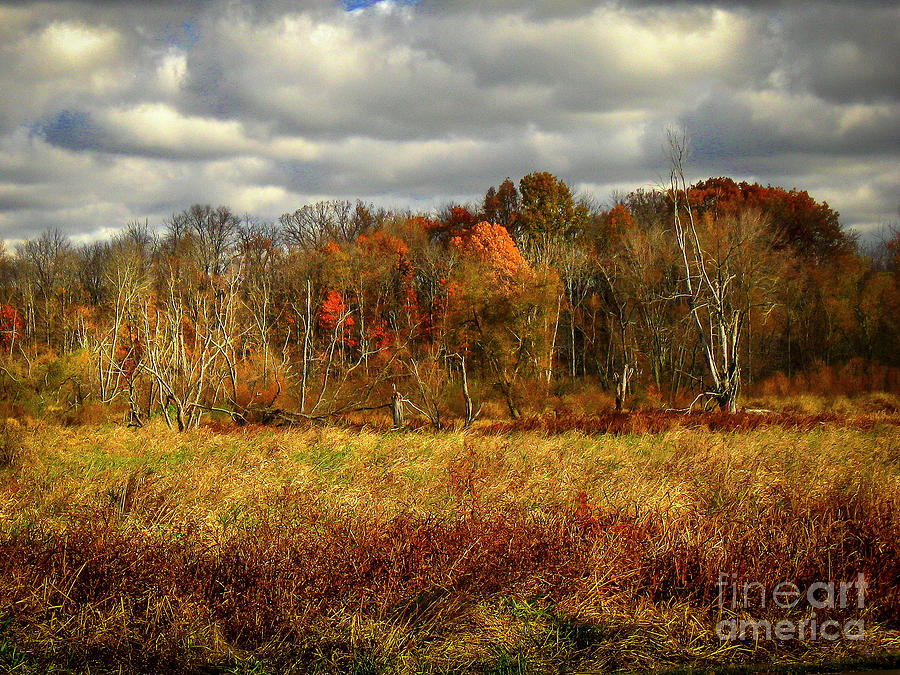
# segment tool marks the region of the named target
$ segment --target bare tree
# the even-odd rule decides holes
[[[240,229],[238,251],[243,272],[243,281],[242,285],[244,306],[254,328],[255,340],[263,356],[263,366],[262,381],[264,386],[268,385],[270,372],[274,371],[275,363],[270,356],[274,326],[284,313],[284,308],[276,307],[274,300],[276,282],[282,266],[282,252],[277,242],[277,233],[272,225],[252,222],[247,222]]]
[[[272,410],[269,415],[289,421],[323,419],[353,411],[377,410],[389,407],[389,403],[373,404],[372,398],[382,384],[388,381],[395,360],[394,355],[384,361],[378,371],[369,371],[369,376],[362,383],[358,377],[364,371],[364,364],[384,350],[379,347],[347,349],[347,329],[352,309],[346,306],[334,319],[334,325],[322,335],[320,340],[315,340],[312,330],[313,318],[309,292],[302,306],[294,305],[294,311],[302,320],[303,352],[299,377],[300,411]],[[296,381],[297,375],[293,374],[294,386],[298,386]],[[314,342],[320,342],[317,350]]]
[[[133,386],[133,377],[140,349],[136,337],[136,330],[139,320],[140,302],[150,288],[149,263],[151,252],[148,244],[132,237],[126,232],[108,245],[102,274],[100,294],[109,298],[109,322],[100,322],[87,334],[87,342],[96,363],[98,391],[100,401],[109,402],[117,398],[127,387],[132,411],[136,411]]]
[[[23,262],[24,285],[29,287],[26,292],[32,298],[27,316],[32,335],[36,332],[39,321],[43,330],[43,340],[48,347],[68,348],[71,342],[63,327],[66,317],[66,310],[73,301],[74,273],[71,242],[58,228],[46,230],[38,238],[25,241],[19,248],[19,256]]]
[[[185,212],[188,226],[196,239],[195,252],[200,269],[206,274],[214,276],[224,274],[230,259],[230,254],[238,229],[239,219],[225,205],[214,208],[208,205],[194,205]]]
[[[360,202],[355,206],[350,201],[331,200],[317,202],[303,206],[292,213],[285,213],[279,219],[285,239],[290,246],[308,250],[318,248],[329,242],[350,243],[375,223],[375,218],[367,208]]]
[[[244,419],[243,412],[235,407],[237,400],[236,345],[242,329],[238,327],[236,317],[238,290],[241,274],[238,268],[225,279],[221,277],[210,292],[196,290],[189,307],[179,292],[179,279],[168,279],[166,294],[154,304],[147,300],[143,301],[140,340],[145,352],[140,364],[141,370],[151,378],[159,395],[159,404],[168,425],[182,431],[198,426],[203,413],[209,411],[228,413],[239,419]],[[232,405],[230,409],[216,405],[223,400]]]
[[[460,369],[462,392],[464,403],[464,427],[468,427],[478,418],[484,406],[479,406],[477,412],[474,408],[472,398],[470,392],[465,356],[460,354],[457,354],[460,364]]]
[[[712,385],[710,389],[700,394],[714,400],[722,410],[735,411],[741,381],[740,342],[749,320],[751,307],[756,304],[771,310],[770,285],[762,282],[768,277],[771,281],[772,261],[772,247],[767,235],[766,223],[758,213],[745,211],[734,217],[715,220],[709,214],[702,223],[696,218],[684,172],[688,152],[686,136],[670,131],[668,137],[671,166],[668,191],[672,204],[674,238],[680,254],[684,278],[684,294]]]

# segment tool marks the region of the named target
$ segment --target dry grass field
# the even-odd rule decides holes
[[[391,430],[356,425],[294,428],[209,428],[178,435],[155,423],[137,430],[109,424],[71,427],[37,422],[7,422],[0,431],[0,670],[14,672],[356,672],[561,672],[811,666],[817,664],[896,665],[900,651],[900,414],[884,405],[850,411],[788,411],[768,416],[674,415],[662,413],[532,418],[515,423],[482,422],[467,431]],[[716,622],[744,612],[719,605],[719,573],[763,585],[768,593],[780,582],[849,581],[866,574],[865,606],[817,610],[819,621],[864,620],[865,639],[809,640],[719,639]],[[801,619],[811,608],[803,603],[791,610],[748,608],[755,618]]]

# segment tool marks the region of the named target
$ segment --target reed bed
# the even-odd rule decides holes
[[[562,672],[842,663],[895,664],[900,642],[900,449],[895,416],[873,412],[866,422],[842,417],[719,424],[715,415],[646,430],[638,417],[611,430],[606,422],[554,415],[505,425],[483,423],[468,431],[392,431],[330,427],[223,431],[208,429],[178,436],[156,427],[132,430],[110,425],[72,428],[39,424],[14,430],[15,459],[0,468],[0,667],[16,672],[417,672]],[[801,641],[720,640],[714,628],[721,614],[716,583],[722,571],[773,589],[781,581],[848,580],[863,572],[869,583],[864,608],[827,609],[821,618],[865,619],[865,640]]]

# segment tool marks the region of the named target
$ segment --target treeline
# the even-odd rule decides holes
[[[632,391],[653,393],[657,400],[707,402],[734,410],[740,388],[779,372],[789,376],[821,364],[861,363],[900,367],[900,234],[865,251],[841,227],[836,212],[803,192],[715,178],[687,186],[676,160],[668,188],[631,192],[606,209],[575,201],[566,183],[545,172],[491,187],[479,206],[455,206],[428,216],[379,210],[359,202],[325,201],[307,205],[273,223],[241,218],[227,207],[192,206],[158,227],[133,223],[112,240],[77,247],[55,229],[0,255],[0,379],[6,404],[31,405],[42,396],[35,374],[58,392],[56,404],[70,408],[98,402],[118,407],[133,425],[159,414],[175,429],[193,428],[208,413],[228,414],[238,422],[313,419],[393,405],[395,416],[411,409],[438,427],[452,419],[475,420],[484,401],[494,400],[515,417],[555,392],[605,390],[622,407]]]

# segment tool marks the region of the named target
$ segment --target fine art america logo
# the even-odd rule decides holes
[[[715,630],[721,640],[795,640],[806,641],[827,640],[863,640],[865,632],[864,622],[861,618],[837,619],[832,617],[842,610],[862,610],[865,606],[865,592],[868,586],[863,573],[859,573],[855,581],[817,581],[804,588],[792,582],[781,582],[769,590],[759,582],[739,581],[736,574],[720,573],[717,585],[720,616],[725,611],[734,617],[719,620]],[[745,614],[751,610],[760,610],[777,615],[779,611],[796,618],[738,618],[737,614]],[[826,616],[820,620],[816,611],[820,611]]]

